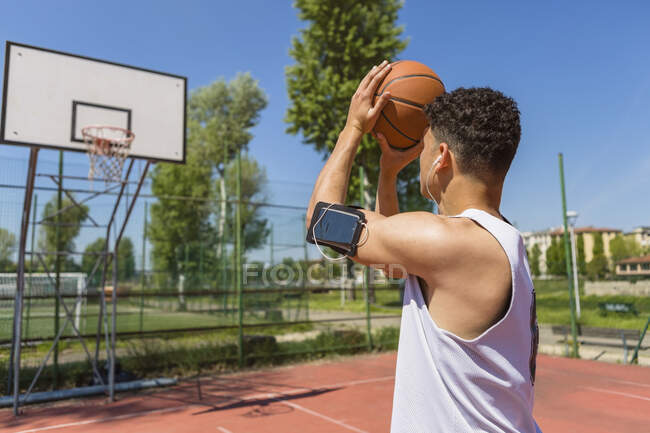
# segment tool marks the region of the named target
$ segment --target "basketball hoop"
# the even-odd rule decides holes
[[[115,126],[97,125],[82,127],[82,134],[87,147],[87,152],[90,160],[89,179],[93,180],[96,175],[102,176],[105,183],[114,182],[121,182],[124,162],[129,155],[131,147],[131,144],[135,137],[134,133],[127,129]]]

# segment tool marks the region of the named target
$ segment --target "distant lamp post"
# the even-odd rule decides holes
[[[577,211],[567,211],[566,215],[570,228],[571,245],[572,257],[573,275],[574,287],[574,293],[576,306],[576,310],[577,318],[580,318],[581,312],[579,294],[578,278],[577,267],[576,250],[575,229],[575,225],[578,215]]]

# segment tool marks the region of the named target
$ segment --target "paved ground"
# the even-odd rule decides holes
[[[366,433],[389,432],[394,382],[395,353],[345,358],[336,362],[306,364],[260,371],[201,378],[200,382],[188,381],[171,388],[130,395],[120,395],[117,403],[107,404],[104,398],[69,401],[52,405],[26,407],[22,416],[16,420],[9,409],[0,410],[0,430],[7,433],[66,432],[92,433],[109,432],[169,433],[178,432],[261,433],[342,433],[347,432]],[[607,433],[648,431],[648,414],[650,410],[650,368],[616,365],[599,362],[539,356],[534,416],[545,433]]]

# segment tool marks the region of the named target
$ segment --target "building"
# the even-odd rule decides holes
[[[525,246],[528,252],[530,253],[535,245],[537,245],[541,251],[540,262],[540,271],[543,276],[547,273],[546,256],[546,250],[550,247],[552,239],[550,235],[550,230],[542,230],[544,231],[530,232],[526,232],[522,233],[522,237],[524,241]]]
[[[616,275],[621,276],[639,276],[650,277],[650,255],[644,255],[646,256],[628,258],[617,262],[616,267]]]
[[[619,229],[605,228],[597,228],[590,226],[586,227],[575,228],[575,233],[576,237],[582,235],[584,243],[585,262],[590,262],[593,257],[594,236],[598,233],[602,234],[604,253],[605,257],[609,260],[611,260],[611,253],[609,244],[612,239],[623,232]],[[552,231],[550,236],[563,236],[563,229],[560,228]]]
[[[550,246],[554,237],[558,237],[561,242],[564,230],[560,227],[536,232],[524,232],[522,235],[526,248],[530,252],[535,245],[539,246],[541,252],[540,261],[540,272],[544,275],[547,273],[546,252]],[[609,228],[597,228],[589,226],[590,227],[581,227],[575,228],[576,237],[581,235],[583,239],[584,244],[585,262],[591,261],[593,257],[594,235],[598,233],[602,233],[604,252],[606,259],[611,260],[611,252],[609,246],[610,241],[617,235],[622,234],[621,230]]]
[[[641,226],[636,228],[632,232],[625,233],[625,237],[629,239],[634,239],[641,247],[644,252],[650,250],[650,226]]]

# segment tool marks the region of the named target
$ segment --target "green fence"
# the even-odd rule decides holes
[[[128,224],[119,252],[116,315],[118,380],[165,375],[190,375],[209,370],[217,371],[255,364],[269,364],[320,357],[328,353],[344,353],[397,348],[402,300],[401,282],[384,280],[381,274],[348,262],[329,263],[305,240],[305,208],[312,185],[298,182],[267,181],[276,190],[283,191],[282,200],[254,195],[242,200],[238,224],[236,211],[238,202],[230,194],[222,201],[218,192],[205,198],[154,194],[148,180]],[[100,369],[105,369],[106,347],[104,336],[96,337],[111,321],[111,308],[104,322],[99,321],[101,297],[99,273],[90,278],[94,248],[105,235],[105,229],[84,221],[67,248],[78,253],[65,256],[61,271],[72,275],[62,279],[63,298],[93,358],[97,352]],[[54,289],[45,276],[35,283],[44,270],[37,260],[28,261],[28,272],[35,282],[26,286],[23,320],[21,391],[25,390],[50,348],[59,327],[67,321],[65,309],[57,303]],[[92,384],[92,372],[84,350],[68,322],[64,330],[55,355],[50,357],[35,390],[59,389]],[[581,325],[641,329],[650,311],[650,302],[645,297],[582,297]],[[0,227],[13,234],[18,234],[24,190],[19,180],[25,178],[25,160],[0,159]],[[15,245],[12,254],[0,271],[0,394],[6,394],[15,290],[1,276],[16,271],[10,267],[16,262]],[[537,312],[541,323],[570,324],[569,303],[566,279],[536,280]],[[33,221],[40,220],[57,190],[43,178],[37,178]],[[633,302],[640,316],[604,316],[597,311],[598,302]],[[47,227],[33,223],[30,227],[29,248],[44,253],[47,249]],[[199,225],[174,226],[174,218],[161,219],[161,205],[166,213],[184,212],[188,222],[193,214],[202,215]],[[99,222],[113,208],[110,195],[106,200],[89,203],[89,215]],[[86,182],[65,184],[80,198],[92,194]],[[66,173],[82,174],[87,162],[66,160]],[[57,172],[57,159],[39,159],[39,172]],[[74,275],[88,276],[88,286],[80,293]]]
[[[255,364],[269,364],[318,357],[331,352],[346,353],[396,347],[402,294],[398,282],[391,282],[350,263],[329,264],[312,245],[305,244],[305,206],[312,186],[304,182],[266,181],[270,189],[291,192],[281,201],[262,194],[245,196],[237,216],[238,202],[232,192],[221,200],[219,194],[197,197],[154,194],[148,179],[128,224],[118,256],[118,283],[116,289],[116,353],[119,364],[117,380],[169,374],[189,375],[208,369],[226,369]],[[106,230],[91,223],[91,219],[100,223],[111,212],[113,195],[103,200],[88,202],[89,215],[65,249],[72,254],[65,256],[60,270],[73,276],[61,277],[62,299],[72,316],[66,324],[66,309],[57,301],[55,287],[37,258],[28,261],[23,316],[21,387],[23,393],[49,350],[60,327],[65,326],[54,356],[50,356],[35,390],[60,389],[91,384],[93,375],[83,347],[70,324],[76,324],[92,357],[97,353],[100,370],[105,369],[106,351],[105,329],[111,324],[110,291],[107,295],[108,313],[100,323],[101,298],[101,272],[89,276]],[[16,236],[19,231],[26,160],[0,160],[0,226]],[[47,204],[56,198],[57,188],[45,177],[37,177],[33,216],[27,244],[47,260],[48,227],[36,223],[45,216]],[[7,394],[7,372],[12,334],[14,293],[10,277],[3,286],[0,279],[0,394]],[[175,227],[169,213],[185,211],[203,216],[198,225]],[[57,173],[57,154],[44,152],[39,160],[38,173]],[[66,156],[64,173],[82,176],[87,164],[84,159]],[[64,185],[79,199],[94,194],[87,182],[71,180]],[[11,275],[16,259],[15,244],[13,254],[0,271]],[[89,280],[80,293],[77,283],[78,274]],[[250,185],[242,183],[243,196]],[[106,286],[113,286],[109,277]]]

